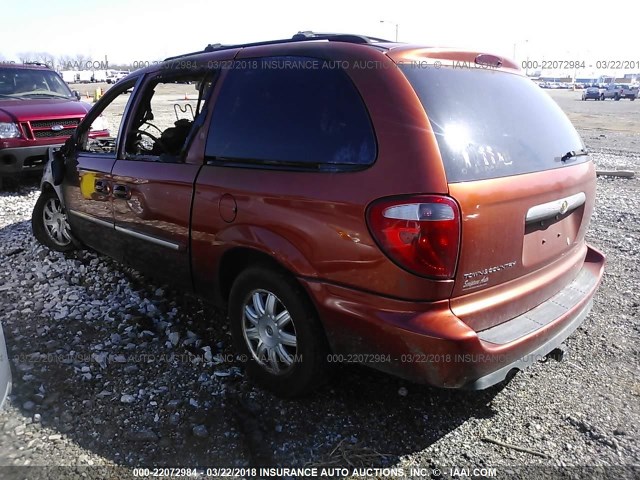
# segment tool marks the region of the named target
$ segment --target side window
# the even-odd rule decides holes
[[[376,159],[376,142],[370,119],[362,99],[346,72],[337,68],[322,68],[322,60],[298,57],[271,57],[237,62],[226,77],[215,105],[206,147],[207,160],[287,167],[338,170],[371,165]]]
[[[79,143],[79,151],[112,155],[116,155],[117,142],[117,138],[119,130],[127,104],[132,96],[135,84],[138,79],[134,79],[124,84],[118,84],[112,87],[116,96],[109,101],[102,109],[99,114],[92,122],[88,130],[81,133],[81,139]],[[107,95],[111,96],[112,92],[107,91]]]
[[[125,158],[129,160],[177,162],[182,161],[182,155],[194,123],[200,114],[202,106],[211,86],[213,72],[171,73],[152,79],[143,87],[139,95],[139,99],[127,128],[125,148]]]

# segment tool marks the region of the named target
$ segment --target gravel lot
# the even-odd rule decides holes
[[[495,468],[499,477],[540,478],[545,472],[552,478],[638,478],[640,474],[640,384],[638,380],[639,335],[640,177],[629,179],[599,177],[597,207],[589,232],[589,241],[608,255],[608,266],[591,315],[567,342],[568,351],[563,360],[539,362],[505,385],[481,392],[444,391],[416,385],[357,366],[340,367],[330,385],[309,398],[285,401],[250,386],[232,357],[225,314],[94,253],[83,250],[66,256],[43,249],[32,236],[29,218],[38,194],[35,182],[24,182],[16,190],[0,193],[0,321],[5,329],[14,377],[14,392],[0,417],[0,477],[34,475],[45,470],[10,469],[6,466],[42,465],[73,466],[59,472],[63,478],[100,472],[82,466],[301,466],[393,467],[410,477],[412,467],[439,468],[433,478],[455,478],[456,468]],[[640,102],[580,102],[580,92],[550,92],[579,129],[599,168],[630,168],[640,173]],[[528,450],[521,451],[491,443],[487,438]]]

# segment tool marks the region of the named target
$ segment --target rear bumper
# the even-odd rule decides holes
[[[389,299],[341,287],[310,281],[303,281],[315,301],[334,352],[330,360],[363,363],[383,371],[414,381],[449,388],[483,389],[503,381],[514,369],[519,370],[540,359],[559,346],[584,320],[590,311],[593,297],[603,275],[605,259],[601,253],[589,246],[582,268],[576,278],[560,292],[528,312],[501,324],[479,332],[474,331],[451,312],[448,301],[425,303],[418,303]]]
[[[0,149],[0,176],[13,176],[25,172],[40,172],[43,170],[48,158],[47,155],[48,149],[52,147],[59,147],[62,145],[48,145],[25,147],[19,147]]]

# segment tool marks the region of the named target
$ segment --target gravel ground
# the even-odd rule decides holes
[[[569,338],[564,360],[539,362],[504,385],[480,392],[444,391],[416,385],[358,366],[339,367],[332,383],[309,398],[285,401],[252,387],[243,376],[241,366],[234,363],[224,314],[183,293],[174,291],[88,250],[65,255],[45,250],[32,237],[29,218],[38,193],[34,182],[0,194],[0,318],[5,331],[14,377],[14,392],[0,417],[0,478],[28,473],[8,466],[39,465],[74,467],[59,471],[62,477],[110,475],[82,466],[329,466],[395,468],[396,476],[411,476],[412,468],[423,467],[423,478],[452,478],[476,468],[495,468],[499,477],[539,478],[546,472],[552,478],[639,478],[640,385],[638,378],[640,215],[640,179],[598,178],[598,202],[588,236],[590,242],[608,255],[606,274],[592,311],[582,327]],[[636,134],[596,130],[585,123],[578,125],[598,167],[640,169],[640,149]],[[488,438],[527,450],[523,451],[491,443]],[[370,477],[381,472],[364,471]]]

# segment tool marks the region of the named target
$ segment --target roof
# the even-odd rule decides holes
[[[257,42],[241,44],[225,45],[218,43],[207,45],[203,50],[166,58],[165,61],[172,60],[197,54],[232,49],[260,46],[293,43],[308,41],[328,41],[350,43],[364,45],[371,45],[383,48],[389,48],[396,43],[391,41],[369,36],[354,34],[328,33],[318,33],[310,31],[300,31],[288,39],[281,39]]]
[[[39,62],[27,62],[23,63],[5,62],[0,62],[0,68],[9,68],[30,69],[47,70],[51,70],[47,64]]]
[[[500,56],[479,51],[451,48],[417,45],[395,42],[375,37],[346,33],[320,33],[309,31],[300,31],[290,38],[242,44],[224,45],[219,43],[207,45],[203,50],[167,58],[164,61],[170,61],[187,57],[228,50],[240,50],[252,47],[277,46],[290,46],[303,43],[319,45],[326,45],[332,42],[343,45],[348,44],[364,48],[369,47],[386,54],[393,62],[408,64],[425,68],[427,64],[437,68],[450,65],[460,68],[475,68],[507,70],[514,72],[521,72],[520,68],[513,60]]]

